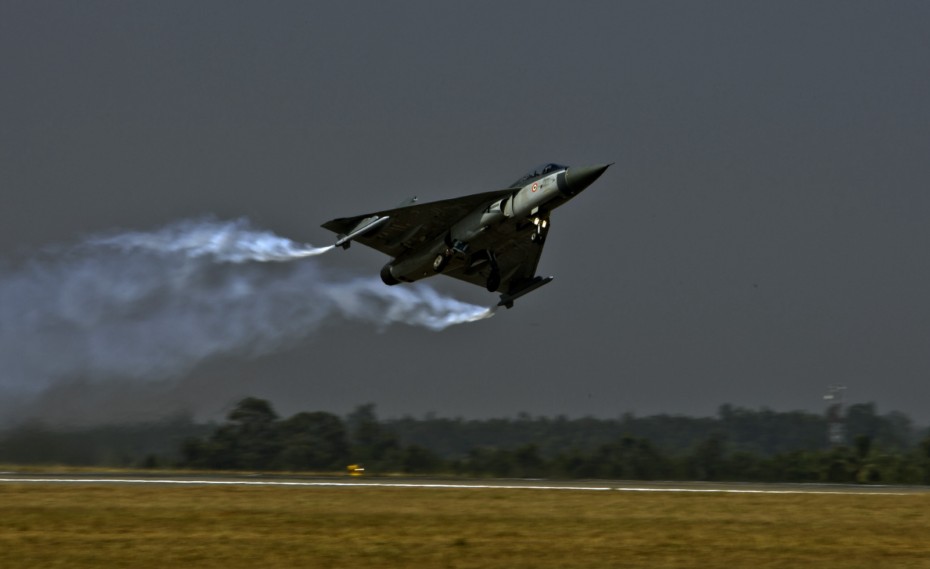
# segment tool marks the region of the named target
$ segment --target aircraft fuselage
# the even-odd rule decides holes
[[[452,226],[448,234],[438,236],[427,246],[413,250],[389,263],[383,269],[381,275],[385,283],[391,285],[401,282],[412,282],[437,274],[436,265],[441,264],[440,255],[450,260],[457,256],[467,261],[466,254],[470,251],[493,251],[493,242],[509,232],[500,226],[512,223],[515,229],[522,223],[532,223],[537,227],[536,238],[541,246],[549,224],[549,213],[575,197],[602,174],[609,165],[584,168],[568,168],[562,167],[538,177],[530,177],[522,187],[516,188],[512,195],[506,196],[474,210]]]
[[[406,205],[390,210],[349,218],[334,219],[323,226],[340,234],[335,244],[347,248],[354,239],[393,257],[380,271],[384,284],[396,285],[402,282],[412,282],[439,274],[444,274],[503,293],[501,303],[509,307],[516,298],[549,282],[551,278],[536,277],[535,272],[549,228],[550,213],[579,194],[605,172],[609,165],[570,168],[550,163],[534,170],[504,190],[466,196],[426,204]]]

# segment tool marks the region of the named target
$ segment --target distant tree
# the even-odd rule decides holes
[[[748,481],[768,481],[767,474],[768,469],[763,460],[759,456],[749,452],[741,451],[736,451],[726,460],[725,477],[727,480]]]
[[[201,468],[206,468],[210,467],[210,457],[207,443],[199,438],[193,437],[187,437],[181,442],[180,449],[180,457],[179,465],[184,467]]]
[[[629,413],[616,420],[587,417],[579,419],[533,417],[524,413],[513,419],[466,420],[431,417],[380,422],[373,404],[361,405],[343,420],[325,412],[301,413],[280,421],[269,402],[249,397],[240,402],[206,440],[189,438],[181,448],[184,465],[217,468],[320,470],[339,468],[349,462],[361,462],[369,472],[396,470],[412,473],[452,472],[474,476],[775,481],[795,482],[930,483],[930,438],[900,448],[913,429],[908,419],[899,414],[878,415],[873,404],[849,406],[849,425],[853,446],[823,449],[824,418],[804,412],[778,413],[767,409],[753,410],[723,405],[716,419],[661,415],[638,418]],[[34,442],[50,436],[40,430],[22,438]],[[23,448],[0,438],[0,449]],[[47,446],[64,443],[51,436]]]
[[[920,442],[919,448],[915,454],[915,463],[922,471],[923,475],[921,480],[923,484],[930,484],[930,434]]]
[[[884,448],[904,449],[915,443],[916,439],[912,422],[904,414],[893,412],[880,416],[874,403],[849,405],[846,414],[846,428],[848,435],[854,439],[858,436],[863,435],[870,437],[874,442]]]
[[[282,444],[277,434],[275,421],[279,418],[268,401],[250,397],[240,401],[227,417],[231,423],[224,434],[230,437],[236,457],[235,463],[237,468],[265,470],[270,468],[275,457],[281,449]]]
[[[575,479],[596,478],[599,474],[599,466],[596,458],[578,449],[573,449],[555,457],[552,462],[551,475],[562,478]]]
[[[538,478],[546,475],[547,465],[540,455],[538,447],[534,444],[527,444],[518,448],[513,451],[513,474],[518,477],[525,478]]]
[[[855,438],[856,456],[861,461],[866,461],[871,453],[872,443],[872,438],[867,435],[857,435]]]
[[[140,465],[150,456],[158,457],[159,466],[177,462],[179,455],[179,442],[188,437],[201,436],[211,430],[208,426],[194,424],[188,416],[172,415],[161,420],[141,423],[96,425],[84,427],[55,427],[35,421],[27,422],[0,432],[0,463],[77,465],[127,467]]]
[[[715,434],[704,441],[697,446],[692,454],[690,459],[692,476],[697,480],[705,480],[710,481],[722,479],[725,475],[725,460],[724,462],[725,450],[723,435]]]
[[[504,449],[482,448],[477,448],[470,451],[460,467],[463,473],[475,475],[490,475],[496,477],[511,477],[516,475],[516,467],[513,452]]]
[[[263,470],[270,469],[273,461],[282,447],[276,431],[276,414],[268,401],[250,397],[240,401],[227,416],[228,422],[215,430],[206,441],[187,439],[182,446],[183,463],[190,466],[221,469],[250,469]]]
[[[769,459],[764,462],[765,468],[762,478],[756,479],[761,481],[802,482],[814,482],[823,480],[823,451],[810,451],[799,450],[779,454]]]
[[[351,448],[350,450],[353,461],[363,464],[368,470],[375,469],[383,470],[396,468],[400,459],[400,445],[396,435],[379,422],[375,410],[375,404],[365,404],[357,407],[347,418]]]
[[[833,483],[852,483],[856,481],[856,474],[859,468],[859,461],[853,453],[848,447],[843,446],[832,449],[822,455],[821,481]]]
[[[403,472],[413,474],[433,474],[441,471],[443,467],[443,462],[441,458],[426,448],[416,445],[409,445],[402,450],[401,461],[401,468]]]
[[[647,439],[640,439],[636,441],[634,453],[632,457],[632,469],[635,479],[644,480],[653,480],[661,478],[668,478],[672,476],[672,466],[669,460]]]
[[[311,470],[316,469],[327,470],[343,468],[349,461],[349,447],[346,430],[343,422],[338,416],[324,412],[303,412],[279,422],[276,427],[277,435],[281,448],[272,465],[275,469],[296,470]]]
[[[244,429],[249,430],[249,429],[256,430],[266,429],[278,419],[277,413],[273,409],[269,401],[252,397],[248,397],[238,402],[236,406],[231,410],[227,416],[228,420],[239,425]]]

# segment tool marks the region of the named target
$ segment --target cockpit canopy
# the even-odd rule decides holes
[[[530,171],[511,185],[511,187],[520,187],[525,185],[535,178],[540,178],[554,172],[566,169],[568,167],[555,163],[546,163],[537,167]]]

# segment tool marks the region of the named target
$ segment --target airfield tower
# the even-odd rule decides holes
[[[846,443],[846,434],[845,423],[843,413],[843,393],[846,389],[845,385],[833,384],[828,387],[827,394],[822,398],[829,403],[826,412],[828,428],[828,442],[833,447],[841,446]]]

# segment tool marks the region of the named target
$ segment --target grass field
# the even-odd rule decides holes
[[[702,567],[930,568],[930,495],[708,494],[596,492],[495,489],[326,488],[7,484],[0,486],[0,568],[163,567],[282,567],[449,568]]]

